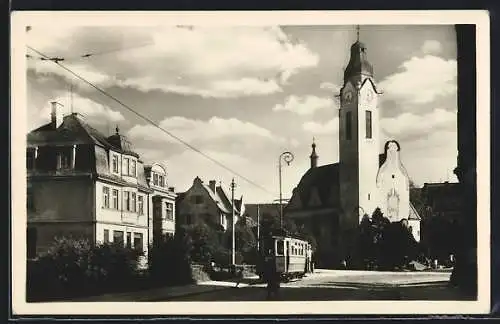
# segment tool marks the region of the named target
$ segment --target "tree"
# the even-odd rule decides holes
[[[194,224],[184,226],[183,229],[186,235],[185,239],[187,244],[191,259],[196,262],[205,263],[209,263],[215,251],[220,249],[223,245],[220,240],[221,236],[219,231],[211,227],[201,220],[200,220]]]

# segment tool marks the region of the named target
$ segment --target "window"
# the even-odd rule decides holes
[[[126,247],[128,248],[132,248],[131,233],[132,232],[127,232],[126,235]]]
[[[129,174],[130,160],[129,158],[123,158],[123,161],[122,174],[127,175]]]
[[[166,204],[166,219],[169,220],[173,220],[173,204],[168,202]]]
[[[30,211],[35,211],[35,206],[34,195],[33,190],[31,186],[28,186],[27,189],[27,210]]]
[[[284,242],[280,240],[276,242],[276,255],[284,255]]]
[[[138,250],[143,251],[143,234],[141,233],[134,233],[134,248]]]
[[[109,206],[109,187],[104,186],[103,189],[103,208],[109,208],[110,204]]]
[[[123,205],[123,209],[127,211],[130,211],[130,192],[126,191],[124,191],[123,194],[123,200],[124,198]]]
[[[114,231],[113,234],[113,241],[115,244],[122,245],[123,247],[124,239],[124,232],[122,231]]]
[[[104,235],[103,242],[105,243],[109,243],[109,231],[108,229],[104,229]]]
[[[372,112],[370,111],[366,111],[366,117],[365,115],[366,123],[366,138],[371,139],[372,137]]]
[[[351,134],[352,130],[351,117],[352,113],[350,112],[346,112],[346,128],[345,132],[346,134],[346,138],[347,140],[351,140],[352,136]]]
[[[141,195],[138,195],[137,200],[138,198],[138,214],[140,215],[144,215],[144,203],[143,198],[145,198]]]
[[[57,153],[57,170],[62,170],[71,168],[70,167],[70,162],[71,158],[70,153],[69,151],[65,151]]]
[[[119,198],[119,191],[117,189],[113,189],[112,192],[112,197],[113,201],[112,208],[117,209],[119,208],[118,204]]]
[[[130,207],[131,207],[130,211],[135,212],[136,210],[136,193],[131,193],[131,198]]]
[[[112,157],[112,172],[115,173],[119,173],[119,170],[118,155],[113,154]]]
[[[131,160],[130,169],[129,175],[135,177],[136,177],[136,162],[135,160]]]
[[[158,174],[154,173],[153,174],[153,184],[157,186],[158,184],[158,180],[159,182],[158,178]]]
[[[165,186],[164,181],[164,177],[161,175],[159,175],[159,179],[158,183],[159,181],[159,186],[163,187]]]

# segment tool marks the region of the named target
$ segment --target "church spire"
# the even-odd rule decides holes
[[[350,60],[344,72],[344,83],[347,83],[352,77],[356,76],[360,77],[362,76],[373,77],[373,68],[370,62],[368,61],[366,53],[366,46],[360,40],[359,33],[360,35],[360,27],[358,24],[356,27],[356,32],[357,36],[356,41],[351,47],[350,56]]]
[[[310,156],[311,168],[313,168],[317,167],[318,156],[316,152],[316,146],[314,136],[313,138],[313,142],[311,146],[312,146],[312,152]]]

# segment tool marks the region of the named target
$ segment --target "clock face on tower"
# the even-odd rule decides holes
[[[371,102],[374,98],[374,92],[370,89],[369,89],[364,93],[363,98],[363,103],[366,104],[370,104]]]
[[[348,104],[352,102],[353,94],[353,92],[349,90],[346,90],[343,94],[343,99],[346,104]]]

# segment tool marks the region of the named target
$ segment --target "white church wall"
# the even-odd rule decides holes
[[[383,214],[392,222],[396,222],[402,219],[408,219],[410,212],[409,187],[409,179],[402,166],[398,149],[398,144],[392,141],[387,144],[386,160],[380,168],[377,180],[377,185],[379,193],[379,206]]]
[[[420,242],[420,237],[421,235],[420,230],[421,232],[420,225],[420,221],[418,220],[410,220],[408,221],[409,227],[410,225],[412,229],[412,233],[414,237],[417,242]]]

